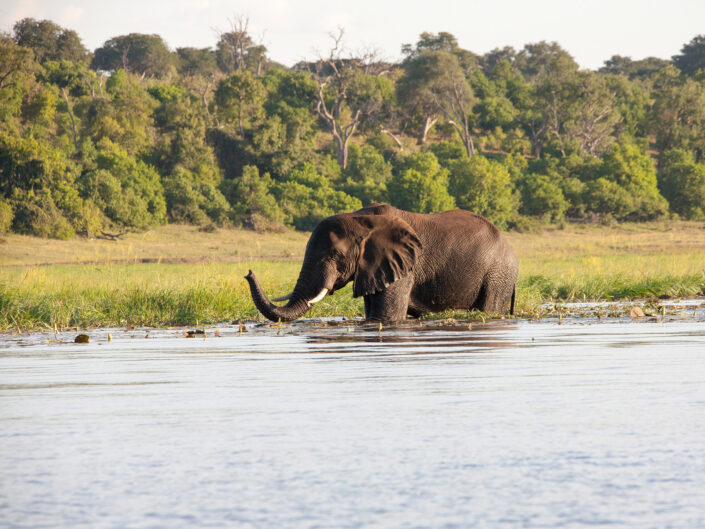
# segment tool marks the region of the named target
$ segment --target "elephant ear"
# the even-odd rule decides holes
[[[376,215],[357,216],[356,221],[364,228],[369,230],[363,238],[360,244],[360,251],[354,279],[353,292],[354,297],[369,295],[382,291],[392,283],[408,275],[413,270],[421,250],[422,246],[413,228],[403,220],[397,217],[391,217]]]

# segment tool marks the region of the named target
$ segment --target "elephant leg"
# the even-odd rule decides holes
[[[483,286],[479,302],[478,308],[484,312],[492,313],[503,314],[510,310],[511,300],[513,292],[513,288],[508,288],[502,284],[491,284]]]
[[[383,291],[373,294],[365,296],[366,318],[369,320],[393,322],[405,320],[409,306],[409,301],[413,283],[413,275],[410,275],[391,284]]]

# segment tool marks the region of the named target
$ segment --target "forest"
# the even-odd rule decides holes
[[[113,37],[91,53],[76,32],[48,20],[22,19],[7,33],[0,33],[0,231],[62,239],[141,230],[168,223],[188,223],[207,229],[234,225],[256,230],[311,229],[323,218],[377,201],[413,211],[430,213],[459,207],[485,216],[502,228],[527,232],[543,225],[577,221],[607,224],[668,218],[705,220],[705,34],[691,38],[671,60],[612,56],[598,71],[582,70],[568,52],[555,42],[528,43],[520,51],[507,46],[482,55],[461,48],[451,33],[422,33],[416,43],[401,45],[403,61],[384,62],[374,50],[349,51],[342,28],[330,36],[330,47],[320,56],[288,67],[274,62],[248,30],[248,19],[240,16],[216,36],[214,48],[169,48],[160,36],[136,33]]]

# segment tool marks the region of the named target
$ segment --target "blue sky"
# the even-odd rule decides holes
[[[0,30],[11,31],[13,23],[24,17],[47,18],[78,32],[87,48],[94,49],[111,37],[134,32],[160,34],[172,49],[183,46],[210,47],[215,45],[218,30],[228,30],[230,21],[239,15],[249,17],[251,34],[268,47],[270,58],[287,65],[309,57],[313,58],[327,50],[330,33],[340,26],[345,29],[347,47],[353,51],[372,48],[379,50],[383,58],[394,60],[399,59],[401,43],[415,43],[421,31],[447,31],[455,35],[462,47],[481,54],[494,48],[509,45],[519,49],[526,43],[542,40],[556,41],[573,55],[582,68],[596,69],[614,53],[638,59],[650,56],[670,58],[697,34],[705,34],[705,0],[580,0],[411,0],[399,1],[369,0],[151,0],[67,0],[1,0],[0,5]]]

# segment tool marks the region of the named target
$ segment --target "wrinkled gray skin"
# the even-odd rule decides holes
[[[286,305],[277,307],[267,298],[252,271],[246,276],[255,305],[264,316],[273,321],[292,321],[304,315],[324,288],[331,294],[353,280],[353,296],[364,296],[366,318],[370,320],[392,322],[404,320],[408,315],[416,317],[426,313],[454,309],[478,309],[488,312],[503,313],[508,310],[513,314],[518,267],[516,258],[509,244],[496,227],[485,218],[463,210],[457,210],[434,214],[419,214],[403,211],[388,205],[373,204],[355,212],[333,216],[323,220],[314,230],[308,242],[304,260],[297,283]]]

